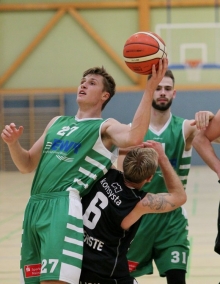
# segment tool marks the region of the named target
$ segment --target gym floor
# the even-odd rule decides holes
[[[187,192],[188,198],[187,202],[184,206],[188,212],[189,226],[189,234],[191,245],[191,252],[188,265],[187,284],[218,284],[220,281],[220,255],[216,254],[213,249],[217,230],[217,216],[220,191],[220,186],[217,181],[217,176],[207,166],[194,166],[191,169],[188,181]],[[5,284],[12,284],[19,283],[20,238],[21,232],[21,227],[24,209],[28,200],[33,174],[23,175],[17,172],[0,172],[0,283]],[[155,268],[154,274],[137,278],[139,284],[165,284],[167,280],[158,276],[157,268]]]

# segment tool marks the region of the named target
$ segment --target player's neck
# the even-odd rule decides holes
[[[127,187],[131,189],[133,189],[140,190],[142,187],[144,183],[145,182],[138,183],[134,183],[129,181],[124,178],[124,182]]]
[[[89,108],[87,109],[78,109],[76,116],[76,117],[80,119],[89,118],[101,118],[102,113],[101,113],[100,109]]]
[[[153,108],[152,107],[151,113],[150,126],[156,130],[158,131],[159,130],[166,124],[169,119],[170,118],[171,112],[170,108],[165,111],[160,111]]]

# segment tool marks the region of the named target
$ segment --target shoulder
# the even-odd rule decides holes
[[[113,118],[107,118],[109,119],[105,119],[102,124],[101,127],[101,131],[102,135],[108,134],[111,129],[121,124],[120,122]]]
[[[182,124],[186,119],[182,117],[177,116],[172,114],[171,121],[175,122],[176,123]]]
[[[196,126],[192,126],[191,123],[195,120],[184,119],[186,118],[176,116],[172,116],[173,123],[178,127],[180,131],[181,131],[184,138],[184,140],[192,140],[196,134],[198,130],[197,130]]]
[[[115,168],[110,168],[106,174],[105,173],[105,177],[107,177],[109,179],[114,180],[118,180],[119,182],[120,178],[123,178],[123,173]]]
[[[46,128],[47,131],[52,125],[54,125],[55,122],[56,124],[57,120],[60,120],[58,119],[62,116],[57,116],[53,118],[52,118],[48,124]]]
[[[103,128],[106,127],[116,124],[120,123],[115,119],[113,118],[108,118],[104,120],[103,121],[102,126]]]
[[[178,125],[183,128],[184,134],[185,137],[196,132],[196,126],[192,126],[191,124],[195,121],[192,119],[193,120],[185,119],[185,118],[173,115],[172,116],[172,121]]]

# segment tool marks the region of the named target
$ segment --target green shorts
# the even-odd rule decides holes
[[[133,241],[132,242],[129,250],[127,256],[129,264],[129,269],[133,277],[138,277],[147,274],[153,274],[153,261],[155,262],[161,277],[165,277],[165,272],[172,269],[181,269],[187,271],[187,262],[189,254],[189,250],[190,246],[188,238],[188,222],[184,208],[181,207],[171,212],[159,214],[147,214],[142,217],[141,223]]]
[[[26,208],[24,217],[23,226],[20,271],[21,284],[38,284],[42,281],[49,280],[58,280],[73,284],[78,283],[80,278],[83,250],[83,231],[82,206],[78,191],[55,192],[31,196]]]

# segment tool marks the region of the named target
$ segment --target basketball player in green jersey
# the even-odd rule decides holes
[[[117,147],[124,147],[140,144],[149,125],[151,104],[154,91],[164,75],[167,68],[167,59],[160,60],[159,69],[152,68],[152,80],[147,82],[145,92],[134,116],[132,128],[111,118],[104,121],[101,117],[102,110],[115,92],[115,83],[113,78],[108,74],[104,68],[95,67],[85,71],[77,92],[77,101],[79,108],[75,117],[62,116],[53,118],[49,123],[42,135],[28,151],[21,147],[19,139],[23,132],[23,126],[16,127],[14,123],[5,126],[2,132],[1,137],[8,146],[12,159],[20,172],[25,173],[36,171],[31,190],[31,196],[26,208],[23,225],[20,271],[21,283],[29,284],[64,283],[78,284],[81,270],[83,246],[83,229],[81,197],[86,194],[95,182],[106,173],[117,157]]]
[[[167,284],[184,284],[190,245],[188,238],[188,223],[186,213],[184,208],[179,208],[172,212],[161,214],[150,214],[143,216],[138,230],[132,243],[127,255],[130,271],[132,276],[137,277],[146,274],[153,274],[153,266],[152,262],[154,261],[159,271],[161,277],[167,277]],[[158,86],[154,94],[152,105],[150,125],[143,141],[154,140],[163,144],[165,152],[185,187],[187,182],[187,177],[189,172],[190,166],[192,147],[192,141],[199,128],[203,127],[204,118],[211,119],[214,115],[210,112],[200,112],[196,120],[188,120],[172,115],[170,109],[172,102],[176,95],[176,91],[174,88],[174,77],[171,71],[167,70],[164,77]],[[161,171],[159,167],[151,182],[144,187],[144,191],[155,193],[167,191]]]
[[[220,110],[218,110],[214,117],[210,123],[205,126],[209,126],[202,131],[201,131],[197,134],[193,141],[193,145],[195,149],[207,165],[216,173],[218,178],[218,182],[220,183],[220,159],[216,154],[215,150],[213,147],[212,142],[219,143],[220,143]],[[220,254],[220,202],[219,204],[218,213],[217,230],[217,234],[214,247],[214,251],[219,254]]]

